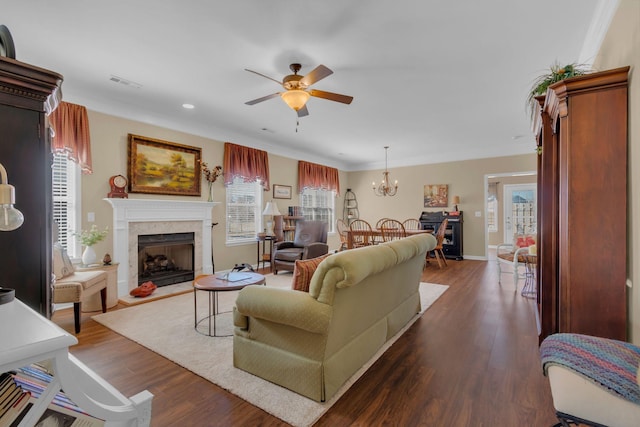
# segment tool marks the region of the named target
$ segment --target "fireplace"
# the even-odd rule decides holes
[[[185,233],[156,234],[148,235],[138,235],[138,285],[150,280],[157,286],[163,286],[194,280],[194,231]]]
[[[213,273],[211,232],[212,228],[212,210],[220,202],[209,202],[180,200],[126,199],[108,199],[103,199],[113,207],[113,250],[112,259],[119,263],[118,270],[118,296],[128,295],[130,291],[139,285],[138,272],[138,235],[182,233],[194,233],[194,259],[193,264],[194,276]]]

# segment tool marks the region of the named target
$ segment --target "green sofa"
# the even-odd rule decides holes
[[[422,234],[382,244],[340,252],[330,256],[321,262],[311,279],[309,292],[249,285],[240,292],[234,310],[234,366],[317,401],[326,401],[393,336],[407,324],[420,310],[419,285],[426,254],[436,246],[436,239],[430,234]]]

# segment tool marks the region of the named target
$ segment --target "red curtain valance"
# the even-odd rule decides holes
[[[338,169],[304,161],[298,161],[298,189],[300,193],[305,189],[311,189],[335,191],[338,195],[340,194],[339,177]]]
[[[265,192],[270,190],[269,173],[268,152],[226,142],[224,146],[224,159],[223,161],[224,181],[225,186],[231,184],[236,177],[242,178],[244,182],[255,182],[259,179]]]
[[[91,147],[90,143],[89,124],[86,107],[79,105],[65,102],[61,102],[58,106],[49,116],[50,125],[53,130],[52,149],[53,153],[62,153],[67,155],[69,159],[77,163],[81,168],[83,174],[91,174],[92,170]]]

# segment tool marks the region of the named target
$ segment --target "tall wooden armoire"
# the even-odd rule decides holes
[[[0,57],[0,161],[7,170],[9,183],[15,187],[16,206],[24,215],[24,224],[14,231],[0,232],[0,286],[14,288],[16,297],[45,316],[50,317],[50,303],[52,232],[52,157],[46,122],[45,111],[57,105],[56,96],[63,78],[58,74],[5,57]]]
[[[537,135],[540,155],[538,161],[538,304],[540,320],[540,340],[553,333],[560,332],[580,333],[622,340],[627,340],[627,299],[626,295],[627,255],[627,85],[629,66],[617,69],[567,79],[550,86],[545,97],[538,97],[541,107]]]

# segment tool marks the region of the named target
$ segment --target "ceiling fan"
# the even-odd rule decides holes
[[[353,97],[314,89],[307,89],[312,85],[322,79],[332,74],[333,71],[321,64],[305,76],[297,75],[301,68],[301,64],[297,63],[292,63],[289,68],[295,73],[284,77],[282,82],[252,70],[246,69],[245,70],[261,76],[280,84],[286,90],[246,102],[247,105],[253,105],[275,97],[280,96],[288,106],[297,112],[298,117],[303,117],[309,114],[306,103],[311,96],[348,104],[352,103]]]

